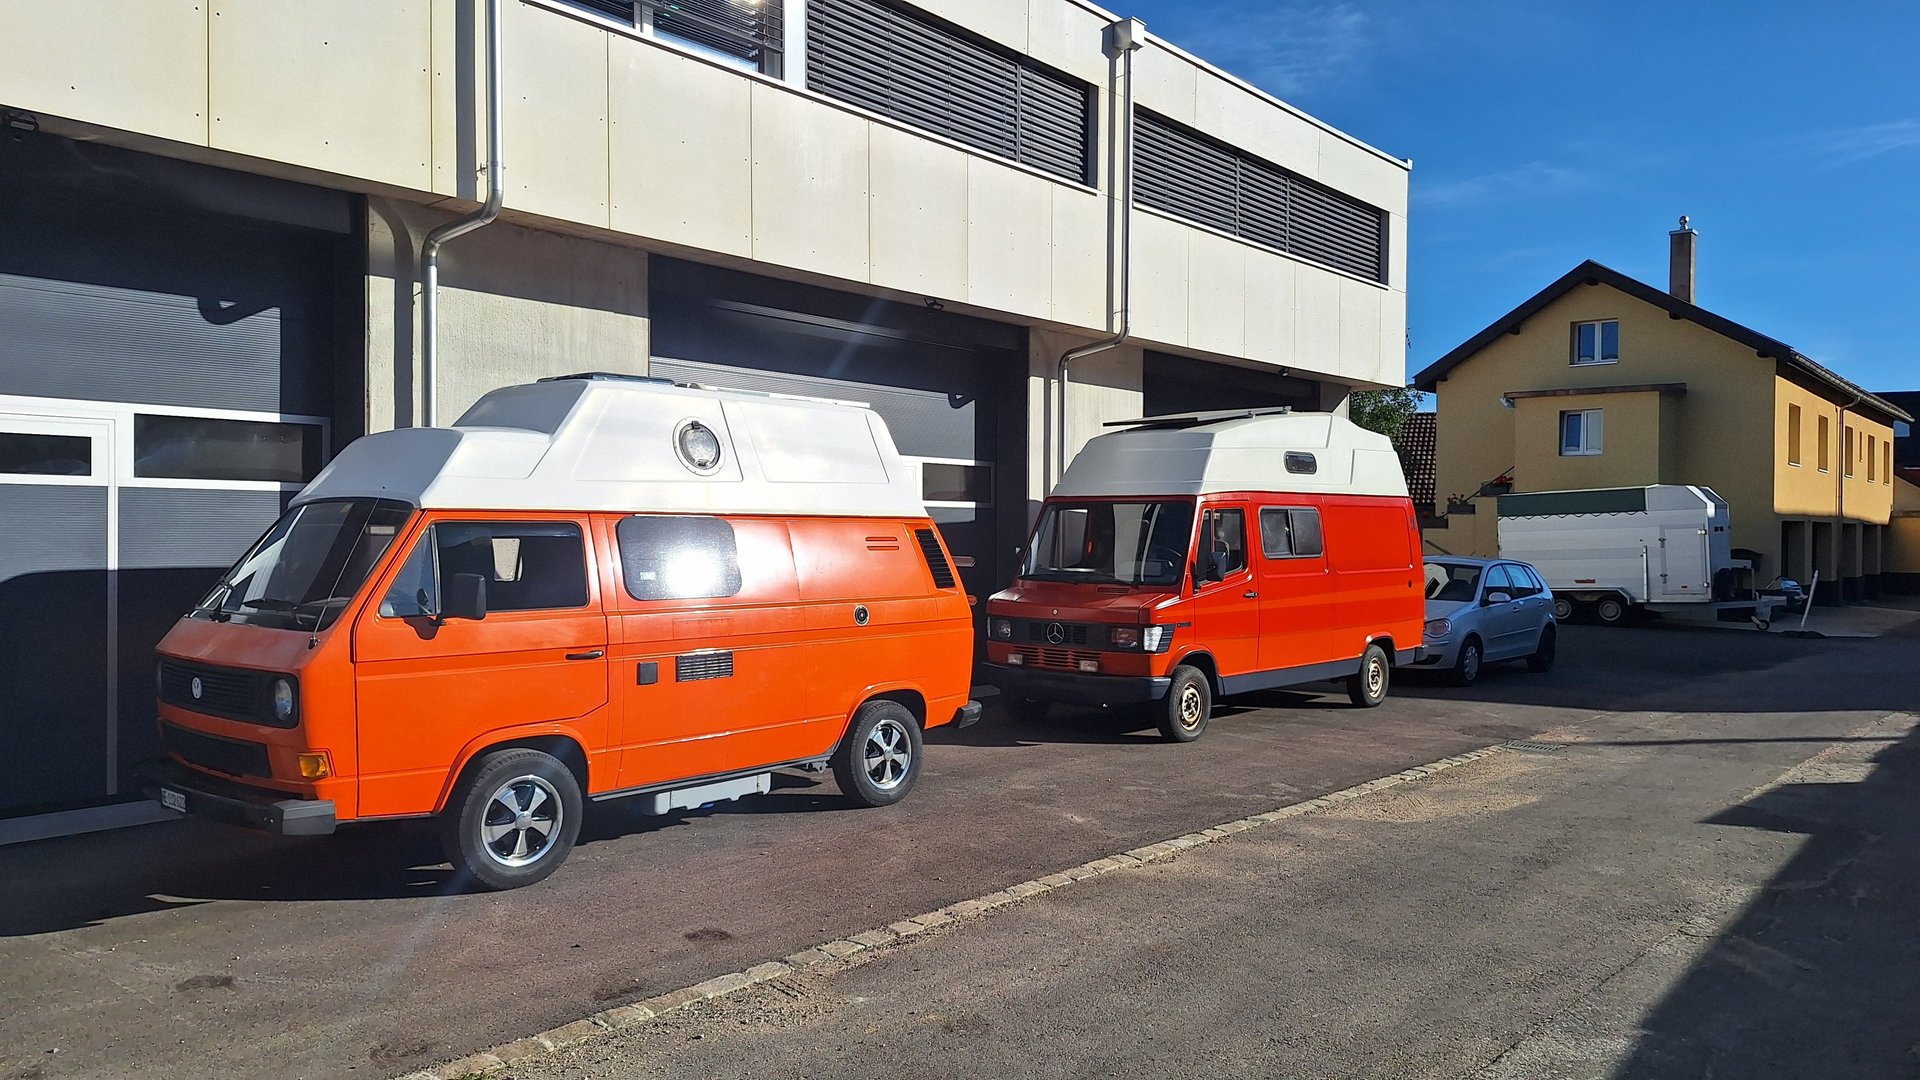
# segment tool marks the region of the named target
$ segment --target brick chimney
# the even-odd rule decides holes
[[[1677,298],[1688,303],[1695,303],[1697,244],[1697,232],[1690,227],[1689,218],[1684,215],[1679,218],[1679,228],[1670,232],[1670,293]]]

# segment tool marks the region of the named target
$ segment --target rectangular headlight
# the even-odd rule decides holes
[[[989,618],[989,633],[992,638],[1004,641],[1012,639],[1013,627],[1010,618]]]
[[[1112,647],[1118,649],[1136,649],[1140,643],[1140,630],[1135,627],[1116,626],[1111,628],[1109,632],[1109,640]]]

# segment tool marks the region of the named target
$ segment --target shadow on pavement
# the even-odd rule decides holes
[[[1778,787],[1707,820],[1712,825],[1804,834],[1806,843],[1641,1021],[1637,1042],[1616,1075],[1621,1080],[1674,1077],[1913,1077],[1920,1068],[1920,935],[1915,934],[1915,898],[1920,876],[1920,730],[1879,751],[1870,772],[1857,782],[1809,782]]]

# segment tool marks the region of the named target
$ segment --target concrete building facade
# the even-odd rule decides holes
[[[496,26],[486,0],[19,0],[0,39],[0,216],[10,236],[0,259],[0,553],[0,689],[41,721],[0,727],[0,758],[34,773],[0,789],[0,816],[124,795],[139,762],[153,757],[150,645],[336,449],[363,432],[452,419],[488,388],[564,372],[600,370],[870,402],[923,473],[926,494],[976,596],[1004,583],[1033,506],[1069,456],[1106,421],[1162,411],[1253,403],[1336,409],[1350,390],[1403,382],[1408,166],[1082,0],[502,0]],[[423,364],[423,241],[488,200],[490,81],[499,77],[503,211],[441,249],[434,370]],[[1062,355],[1126,329],[1126,342],[1061,367]],[[52,609],[60,626],[24,631],[18,612]]]
[[[1445,517],[1424,531],[1429,548],[1455,554],[1497,555],[1497,520],[1490,494],[1692,483],[1713,488],[1730,504],[1732,546],[1752,562],[1762,583],[1780,575],[1808,583],[1818,570],[1825,600],[1869,595],[1888,571],[1888,529],[1894,510],[1893,431],[1912,419],[1902,408],[1863,390],[1786,345],[1680,298],[1692,291],[1695,233],[1684,227],[1674,234],[1674,286],[1665,292],[1589,260],[1414,377],[1417,387],[1437,394],[1436,498]]]

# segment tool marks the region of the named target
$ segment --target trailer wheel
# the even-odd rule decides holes
[[[1614,596],[1608,596],[1595,601],[1592,609],[1599,622],[1605,625],[1616,625],[1621,623],[1627,618],[1628,608],[1625,602]]]
[[[1570,598],[1556,595],[1553,600],[1553,612],[1557,621],[1568,621],[1573,618],[1575,611],[1574,601]]]

